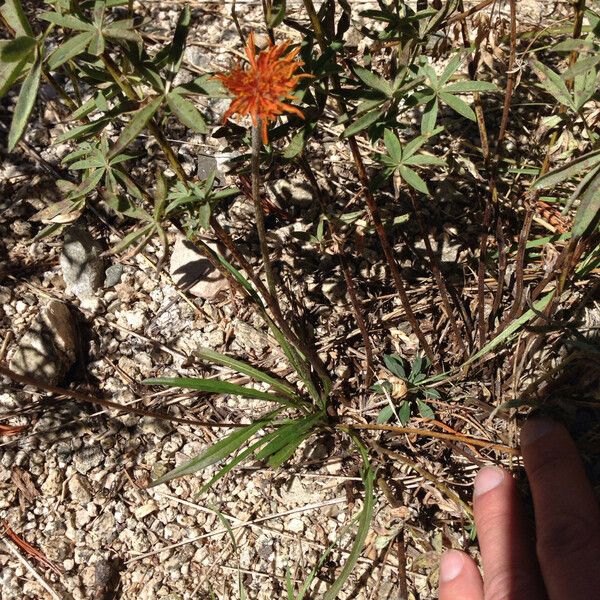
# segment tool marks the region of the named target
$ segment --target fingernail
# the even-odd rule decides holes
[[[480,496],[500,485],[504,479],[504,471],[495,467],[485,467],[480,470],[475,480],[474,489],[474,497]]]
[[[449,582],[455,579],[463,571],[464,562],[462,554],[458,551],[454,550],[450,550],[442,556],[440,567],[440,580],[444,582]]]
[[[528,446],[548,434],[555,429],[556,425],[555,421],[547,417],[535,417],[526,421],[526,422],[522,429],[521,436],[521,446]]]

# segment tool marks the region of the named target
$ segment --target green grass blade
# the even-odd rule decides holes
[[[212,445],[199,455],[186,463],[170,471],[160,478],[152,482],[150,486],[156,486],[176,478],[196,472],[222,460],[234,452],[239,448],[249,439],[272,420],[275,413],[271,413],[264,418],[249,425],[236,430],[218,442]]]
[[[178,387],[206,392],[233,395],[276,402],[290,406],[294,406],[289,400],[281,398],[270,393],[214,379],[186,378],[187,377],[175,378],[153,378],[142,381],[147,385],[163,385],[171,387]]]
[[[197,357],[208,362],[220,364],[240,373],[244,374],[256,380],[266,383],[275,390],[294,400],[301,400],[292,386],[267,374],[260,370],[240,360],[228,356],[207,348],[203,348],[193,353]]]
[[[551,291],[534,304],[534,308],[527,311],[519,318],[514,321],[503,331],[472,356],[463,364],[461,368],[472,363],[485,355],[495,348],[509,340],[517,331],[529,321],[537,316],[540,311],[544,310],[554,295],[554,291]],[[432,379],[428,379],[421,382],[423,384]]]
[[[336,600],[346,581],[353,570],[361,554],[370,525],[372,518],[375,497],[374,494],[374,484],[375,474],[370,464],[367,452],[362,443],[352,434],[353,440],[359,451],[363,460],[363,467],[361,471],[361,477],[365,486],[364,505],[359,517],[358,530],[350,553],[339,576],[323,596],[323,600]]]

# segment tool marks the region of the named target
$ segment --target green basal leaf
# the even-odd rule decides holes
[[[147,385],[162,385],[170,387],[178,387],[211,393],[242,396],[241,397],[259,399],[289,405],[290,401],[273,394],[227,382],[213,379],[205,379],[181,377],[181,378],[173,377],[175,378],[153,378],[145,380],[143,383]]]
[[[345,583],[352,572],[360,556],[369,530],[372,517],[375,498],[374,493],[374,484],[375,474],[370,464],[367,452],[362,443],[353,434],[352,438],[362,457],[363,463],[363,467],[361,471],[361,477],[365,487],[363,508],[360,514],[358,529],[351,550],[345,561],[344,566],[339,576],[323,596],[323,600],[336,600]]]
[[[234,431],[223,439],[213,444],[198,456],[186,463],[172,470],[159,479],[152,482],[151,486],[156,486],[176,478],[196,472],[222,460],[240,448],[248,440],[272,421],[273,415],[271,414],[263,419],[241,428]]]

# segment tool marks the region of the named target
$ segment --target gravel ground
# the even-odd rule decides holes
[[[223,429],[170,422],[45,393],[4,380],[0,388],[0,421],[25,428],[15,435],[0,436],[0,520],[11,534],[35,547],[52,565],[18,552],[10,534],[0,540],[0,599],[24,598],[124,599],[240,598],[240,581],[250,599],[284,598],[286,574],[299,585],[361,507],[362,486],[351,449],[325,436],[302,446],[291,467],[278,472],[251,464],[220,482],[211,492],[199,498],[194,493],[217,469],[152,488],[147,483],[199,453],[223,434]],[[177,391],[152,391],[138,382],[150,376],[204,374],[233,376],[218,370],[205,371],[190,358],[196,348],[209,347],[244,357],[285,377],[288,373],[280,352],[251,310],[236,303],[227,287],[209,299],[190,295],[166,271],[158,275],[152,264],[161,252],[151,244],[142,256],[106,260],[102,268],[113,268],[100,289],[86,299],[78,298],[64,280],[59,259],[63,238],[31,242],[41,225],[28,219],[58,197],[53,182],[31,157],[2,155],[0,241],[3,258],[0,292],[0,359],[9,358],[40,310],[53,298],[67,303],[77,328],[77,361],[64,384],[77,383],[77,389],[94,397],[205,422],[247,422],[266,407],[259,402],[206,398]],[[397,505],[379,501],[365,551],[342,599],[398,598],[398,565],[406,563],[415,599],[435,598],[438,558],[443,547],[468,545],[469,531],[459,509],[429,482],[398,465],[395,473]],[[192,44],[186,53],[187,76],[227,66],[240,44],[229,17],[230,3],[215,2],[195,7]],[[330,302],[317,330],[324,340],[349,335],[336,273],[321,263],[301,294],[307,310],[319,311],[319,297]],[[44,160],[54,165],[69,151],[68,145],[49,145],[67,126],[54,110],[49,89],[48,99],[25,138]],[[201,171],[207,157],[224,158],[231,151],[215,141],[185,134],[178,151],[186,169]],[[428,467],[433,476],[456,485],[467,485],[478,465],[458,456],[449,475],[444,454],[431,449]],[[170,33],[179,12],[173,3],[149,2],[145,8],[157,38]],[[355,183],[336,147],[337,134],[325,149],[323,187],[331,180]],[[351,538],[344,539],[340,549],[331,554],[312,588],[316,598],[327,588],[347,556]],[[382,268],[367,246],[357,270],[377,290],[382,278]],[[119,240],[91,215],[81,225],[105,250]],[[409,352],[417,343],[402,322],[387,333]],[[262,26],[256,4],[239,2],[245,27]],[[305,231],[318,211],[299,196],[291,211],[305,211]],[[250,206],[237,202],[228,213],[232,223],[249,219]],[[292,226],[280,222],[272,240],[285,248]],[[217,122],[226,105],[212,100],[208,108]],[[402,529],[406,556],[389,540]],[[534,22],[541,3],[526,3]],[[456,247],[445,249],[447,261],[456,260]],[[331,343],[328,358],[336,358],[337,347]],[[300,267],[290,262],[289,277]],[[398,307],[391,302],[387,310],[392,314]]]

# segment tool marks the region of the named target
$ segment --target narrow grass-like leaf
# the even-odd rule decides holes
[[[149,103],[135,113],[129,122],[122,131],[117,141],[109,153],[110,157],[120,154],[140,133],[146,126],[149,121],[154,115],[164,99],[160,96],[155,98]]]
[[[278,433],[275,431],[264,435],[258,440],[240,452],[211,478],[208,482],[201,487],[195,495],[197,497],[201,496],[209,490],[214,484],[225,476],[250,456],[259,448],[270,441]]]
[[[555,292],[549,292],[534,304],[534,309],[530,309],[517,319],[516,319],[497,336],[491,340],[482,348],[464,363],[461,368],[472,363],[490,352],[497,347],[503,344],[507,341],[522,327],[529,321],[538,316],[539,312],[543,311],[550,301]],[[433,379],[429,379],[426,381],[433,381]]]
[[[152,482],[150,486],[156,486],[176,478],[196,472],[224,459],[243,445],[249,439],[270,422],[271,418],[268,417],[236,430],[221,440],[212,445],[196,457],[184,464],[170,471],[160,478]]]
[[[566,180],[582,171],[590,169],[600,163],[600,149],[593,151],[585,154],[565,164],[558,168],[553,170],[541,177],[532,184],[532,189],[542,189],[554,186],[556,184]]]
[[[40,81],[42,63],[41,56],[38,55],[21,88],[14,112],[8,137],[8,143],[7,145],[9,152],[13,150],[23,134],[36,99]]]
[[[355,539],[349,554],[345,561],[343,569],[338,577],[324,595],[322,600],[336,600],[346,581],[352,572],[361,554],[367,534],[369,530],[374,506],[374,482],[375,474],[370,464],[367,452],[362,443],[352,434],[352,438],[362,457],[363,463],[363,467],[361,470],[361,477],[365,487],[364,498],[364,505],[359,518],[358,528]]]
[[[128,234],[119,242],[113,246],[110,250],[111,254],[117,254],[123,251],[145,236],[151,235],[155,226],[152,224],[141,228],[136,229]]]
[[[204,392],[233,395],[275,402],[287,405],[291,404],[288,399],[283,399],[273,394],[227,382],[214,379],[207,379],[180,377],[182,378],[173,377],[175,378],[153,378],[144,380],[143,384],[152,385],[163,385],[171,387],[178,387],[200,391]]]
[[[299,399],[296,392],[292,386],[280,380],[275,378],[260,370],[240,360],[228,356],[207,348],[203,348],[193,353],[193,354],[203,360],[225,366],[233,370],[246,375],[256,380],[266,383],[274,389],[292,399]]]

